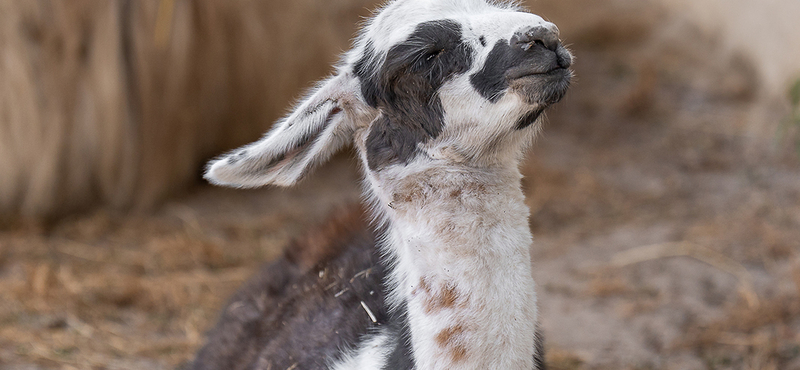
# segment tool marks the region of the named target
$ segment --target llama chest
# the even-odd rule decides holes
[[[432,169],[413,176],[404,173],[402,177],[413,181],[388,181],[386,185],[372,187],[384,191],[374,195],[383,202],[390,227],[382,247],[393,259],[393,268],[389,274],[390,300],[393,305],[402,306],[407,312],[407,324],[411,331],[410,345],[418,369],[532,369],[536,317],[534,285],[531,275],[530,254],[532,239],[527,223],[528,212],[518,187],[503,185],[508,177],[516,176],[513,172],[489,174],[457,173]]]

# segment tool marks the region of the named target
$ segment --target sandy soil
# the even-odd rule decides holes
[[[572,11],[568,6],[540,11],[553,16],[578,54],[576,86],[549,116],[549,122],[524,168],[535,243],[533,256],[550,369],[737,369],[800,370],[800,160],[790,144],[800,133],[790,128],[776,139],[788,112],[788,102],[768,99],[752,61],[648,2],[617,1],[602,7],[590,1],[569,3],[581,8],[587,19],[559,19]],[[343,154],[296,189],[239,191],[203,187],[148,214],[128,215],[99,212],[50,224],[27,222],[5,225],[0,234],[0,369],[175,369],[191,358],[227,296],[262,263],[276,257],[285,243],[325,217],[332,209],[359,200],[359,186],[353,161]]]

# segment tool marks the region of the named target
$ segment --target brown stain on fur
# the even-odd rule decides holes
[[[451,282],[447,282],[436,287],[432,287],[431,278],[421,277],[417,285],[412,292],[413,297],[421,296],[424,312],[429,315],[435,314],[444,310],[463,308],[467,306],[469,299],[458,291],[457,286]],[[463,337],[467,331],[467,327],[463,324],[456,324],[441,331],[435,336],[435,340],[438,346],[445,349],[450,359],[454,363],[464,362],[468,356],[468,352],[467,348],[463,343]]]
[[[392,199],[394,203],[409,203],[413,201],[416,197],[419,197],[420,193],[415,191],[408,191],[410,192],[400,193],[394,193]]]
[[[479,204],[482,196],[490,193],[497,193],[501,191],[491,184],[486,184],[487,178],[474,179],[471,174],[465,172],[458,180],[453,181],[452,173],[438,169],[432,169],[406,176],[402,180],[394,179],[387,179],[399,183],[391,194],[390,208],[402,210],[412,206],[425,206],[429,204],[436,204],[440,200],[444,201],[454,207],[453,211],[459,211],[467,203],[474,205]],[[497,179],[487,179],[491,182]]]
[[[457,345],[450,351],[451,359],[454,363],[456,363],[461,362],[465,360],[467,356],[467,348],[461,345]]]
[[[459,324],[459,325],[454,326],[443,330],[437,334],[436,339],[437,344],[443,347],[451,345],[458,335],[462,334],[465,330],[464,326]]]
[[[455,287],[451,285],[447,285],[441,289],[439,296],[437,295],[433,306],[436,308],[442,308],[440,309],[450,308],[454,306],[458,298],[458,294]]]
[[[422,303],[426,314],[431,314],[439,312],[446,309],[450,309],[455,307],[457,302],[465,299],[460,294],[454,284],[450,283],[445,284],[435,292],[431,290],[429,285],[422,278],[420,287],[426,292],[426,296]]]
[[[421,277],[416,288],[412,291],[412,296],[416,296],[423,292],[428,295],[430,294],[431,290],[430,291],[430,286],[425,277]]]
[[[436,342],[440,347],[445,348],[448,352],[452,361],[455,363],[461,362],[465,360],[467,356],[467,349],[461,342],[460,338],[465,333],[466,329],[463,325],[459,324],[458,325],[450,327],[439,332],[435,338]]]

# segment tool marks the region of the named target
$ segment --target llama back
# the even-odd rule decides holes
[[[384,305],[384,291],[381,287],[385,269],[380,263],[374,237],[364,221],[362,209],[354,207],[333,217],[326,223],[288,246],[284,256],[266,265],[237,292],[226,306],[217,325],[209,334],[208,341],[189,368],[194,370],[215,369],[325,369],[350,349],[354,349],[361,338],[373,328],[387,323],[389,314]]]

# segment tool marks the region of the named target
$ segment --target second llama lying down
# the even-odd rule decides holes
[[[572,57],[560,42],[556,26],[512,4],[477,0],[397,0],[386,5],[366,25],[332,78],[322,82],[296,109],[261,140],[211,162],[205,177],[215,184],[240,187],[290,186],[344,145],[352,143],[360,156],[374,232],[360,221],[360,212],[344,215],[310,238],[288,247],[285,257],[266,267],[235,295],[190,368],[279,370],[312,369],[352,370],[357,369],[490,369],[527,370],[543,368],[541,340],[537,339],[537,313],[530,251],[532,240],[518,166],[539,127],[543,111],[563,97],[570,83]]]

